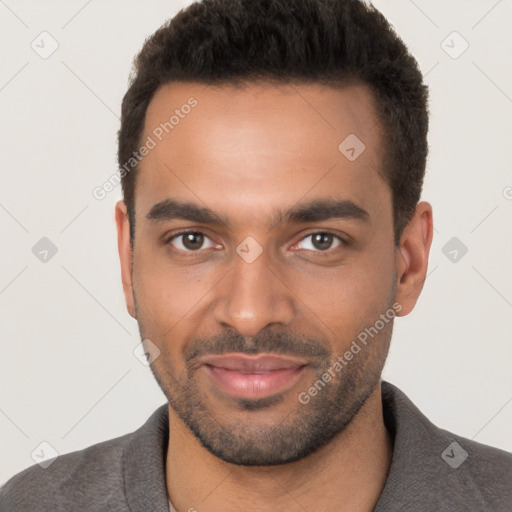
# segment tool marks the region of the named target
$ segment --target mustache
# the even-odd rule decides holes
[[[331,354],[327,340],[300,333],[292,333],[285,331],[278,331],[271,329],[267,329],[250,338],[246,338],[234,330],[228,330],[220,334],[207,337],[197,338],[185,346],[183,356],[188,367],[193,366],[198,358],[207,355],[220,355],[235,352],[251,355],[255,355],[260,353],[285,354],[306,358],[313,362],[323,363],[331,358]]]

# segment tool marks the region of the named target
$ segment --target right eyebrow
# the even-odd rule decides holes
[[[220,216],[207,207],[201,207],[193,203],[180,201],[168,198],[154,205],[146,215],[146,219],[153,222],[159,222],[168,221],[176,219],[180,219],[207,224],[228,225],[227,219]]]

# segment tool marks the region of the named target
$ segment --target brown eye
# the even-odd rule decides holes
[[[333,242],[333,235],[328,233],[319,233],[312,236],[312,245],[316,248],[320,250],[326,250],[330,248]]]
[[[200,249],[203,244],[204,236],[200,233],[187,233],[189,234],[182,235],[183,239],[183,244],[187,249],[194,250]]]
[[[344,240],[339,236],[329,232],[318,232],[309,235],[303,238],[298,244],[299,248],[304,249],[316,251],[326,251],[334,248],[344,244]]]
[[[214,246],[213,242],[206,236],[203,233],[199,232],[188,231],[177,234],[170,238],[168,242],[178,249],[187,252],[192,252],[197,251],[201,249],[210,248]],[[205,242],[210,244],[204,247]]]

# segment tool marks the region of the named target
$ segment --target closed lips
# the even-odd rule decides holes
[[[268,355],[251,356],[243,354],[234,354],[230,355],[222,355],[208,356],[201,358],[199,363],[228,370],[237,371],[243,373],[266,373],[272,371],[287,369],[295,369],[307,365],[307,362],[299,358]]]

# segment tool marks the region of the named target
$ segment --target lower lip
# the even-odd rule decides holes
[[[236,398],[255,399],[264,398],[289,389],[297,382],[302,374],[304,367],[274,370],[263,373],[243,373],[238,371],[207,365],[204,366],[210,376],[214,381],[223,391]]]

